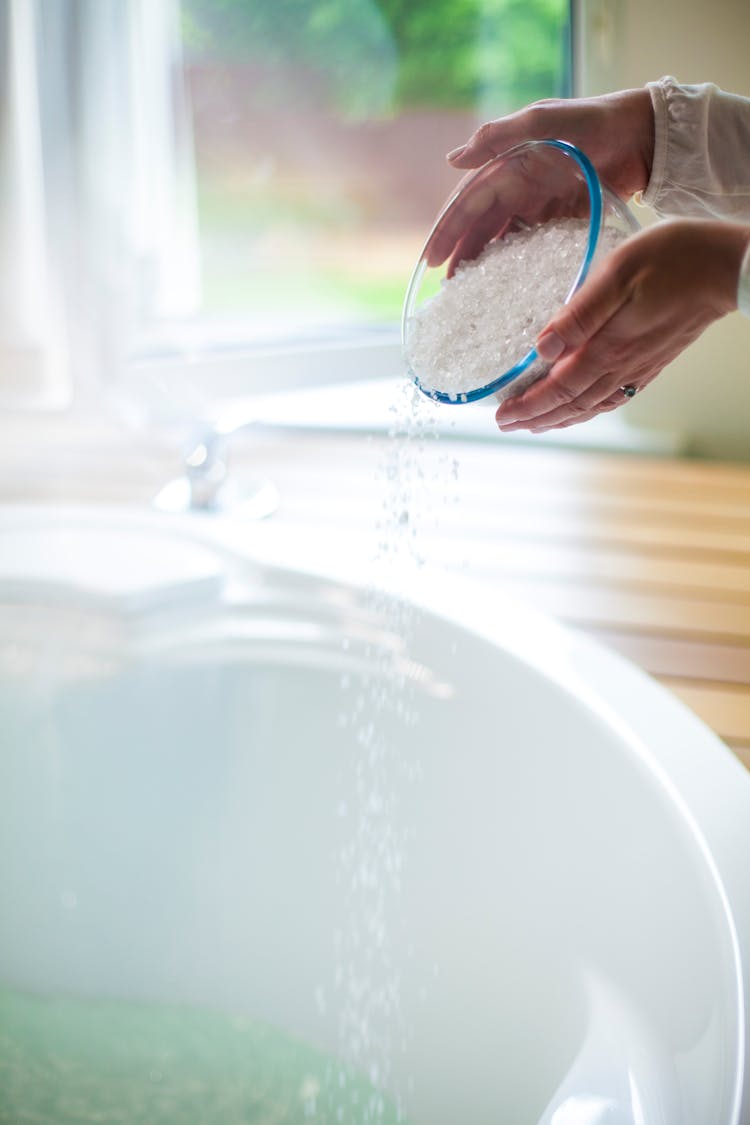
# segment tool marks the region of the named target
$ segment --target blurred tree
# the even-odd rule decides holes
[[[251,61],[267,68],[269,93],[289,97],[289,73],[294,67],[315,78],[318,89],[349,116],[374,115],[410,107],[469,108],[478,104],[495,106],[498,113],[543,96],[567,92],[567,46],[568,0],[234,0],[183,0],[183,24],[187,56]]]
[[[378,115],[392,111],[398,62],[391,32],[375,0],[182,0],[183,36],[188,61],[251,63],[257,68],[263,96],[289,106],[299,102],[306,105],[317,100],[332,101],[344,115],[356,117]]]
[[[482,0],[381,0],[381,8],[394,38],[399,61],[396,100],[398,107],[415,106],[462,108],[474,104],[478,86],[476,52],[480,36]]]
[[[570,93],[571,72],[568,0],[482,0],[482,29],[476,57],[478,79],[477,102],[482,116],[487,117],[509,111],[545,97],[564,96]]]

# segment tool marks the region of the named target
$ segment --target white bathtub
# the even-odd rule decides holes
[[[346,564],[304,569],[305,544],[238,554],[217,547],[206,524],[103,513],[8,508],[0,512],[0,1120],[240,1123],[408,1120],[413,1125],[620,1125],[728,1125],[750,1120],[750,1097],[745,1088],[746,965],[750,954],[750,778],[712,734],[678,703],[631,666],[489,590],[424,571],[406,579],[398,602],[337,574]],[[254,1100],[243,1067],[273,1038],[301,1045],[285,1115]]]

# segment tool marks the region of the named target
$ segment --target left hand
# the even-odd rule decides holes
[[[741,260],[750,240],[750,226],[710,220],[677,220],[659,223],[636,234],[612,251],[598,266],[571,301],[552,318],[536,340],[540,356],[553,364],[548,373],[519,395],[508,398],[497,410],[496,420],[500,430],[528,430],[536,432],[573,425],[628,402],[620,387],[631,386],[639,392],[714,321],[737,308],[737,289]]]

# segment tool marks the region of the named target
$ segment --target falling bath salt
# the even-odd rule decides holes
[[[568,219],[543,224],[490,242],[478,258],[460,263],[452,277],[444,280],[438,293],[426,301],[409,321],[406,352],[410,366],[426,393],[438,392],[459,403],[475,390],[483,388],[520,362],[534,346],[537,335],[560,306],[564,303],[586,251],[589,234],[588,220]],[[498,400],[519,392],[547,371],[546,365],[539,359],[509,384],[495,391]],[[612,227],[603,227],[594,259],[604,256],[626,237],[624,232]]]

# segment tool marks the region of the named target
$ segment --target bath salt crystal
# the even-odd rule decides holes
[[[564,302],[585,255],[590,229],[587,220],[568,219],[555,221],[513,233],[489,243],[477,258],[460,263],[452,277],[444,280],[438,293],[423,303],[407,325],[407,360],[423,389],[448,395],[455,402],[465,401],[468,394],[487,385],[520,362],[534,346],[537,335]],[[524,372],[494,394],[499,399],[518,393],[546,371],[548,366],[538,359]],[[627,235],[614,227],[604,227],[601,233],[594,260],[609,252]]]

